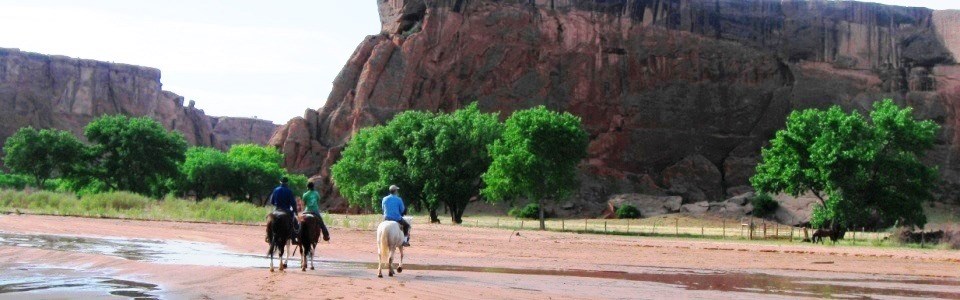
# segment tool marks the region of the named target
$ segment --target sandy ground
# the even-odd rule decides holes
[[[647,272],[652,268],[673,268],[717,272],[754,272],[816,278],[846,277],[873,278],[924,278],[953,281],[960,280],[960,251],[820,246],[805,244],[772,244],[635,237],[469,228],[448,225],[414,224],[412,247],[407,249],[405,263],[419,265],[440,265],[541,270],[587,270],[629,272]],[[0,247],[0,264],[21,263],[104,270],[160,284],[166,296],[174,298],[234,297],[259,299],[293,295],[297,298],[377,298],[401,296],[405,298],[704,298],[753,298],[758,295],[732,291],[690,290],[667,284],[596,278],[426,270],[408,270],[395,278],[377,279],[375,269],[302,271],[298,269],[272,273],[265,269],[162,265],[100,255],[17,247]],[[232,251],[262,255],[268,249],[263,240],[265,229],[261,226],[250,226],[13,215],[2,215],[0,219],[0,231],[4,232],[181,240],[221,244]],[[376,262],[374,231],[331,228],[332,241],[318,246],[319,259],[334,261]],[[960,286],[946,287],[950,293],[960,293]]]

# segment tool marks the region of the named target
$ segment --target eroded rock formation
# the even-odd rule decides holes
[[[921,117],[935,119],[944,126],[936,148],[926,160],[939,166],[946,180],[942,192],[943,199],[957,199],[960,182],[956,109],[960,98],[960,69],[957,65],[959,13],[846,1],[686,0],[547,0],[525,1],[378,0],[383,32],[365,38],[341,71],[324,106],[288,122],[270,142],[287,154],[286,165],[294,171],[328,177],[327,171],[348,139],[361,127],[384,123],[397,113],[406,110],[450,111],[476,100],[482,109],[508,115],[513,111],[541,104],[581,116],[591,138],[589,157],[582,166],[585,179],[579,197],[587,212],[603,210],[605,199],[611,195],[649,189],[686,197],[684,203],[704,200],[717,201],[746,192],[760,148],[783,123],[790,110],[838,104],[853,109],[868,109],[873,102],[886,97],[915,107]]]
[[[223,148],[239,141],[266,144],[277,126],[268,121],[242,118],[209,117],[191,102],[185,107],[183,97],[162,89],[159,70],[145,67],[71,58],[62,56],[51,56],[0,48],[0,127],[0,145],[19,128],[27,126],[38,128],[56,128],[70,131],[80,136],[87,123],[100,115],[115,114],[152,117],[168,128],[181,132],[190,144]]]

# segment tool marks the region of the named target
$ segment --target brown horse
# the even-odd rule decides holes
[[[267,217],[267,227],[266,225],[267,240],[269,244],[268,256],[270,257],[270,271],[274,273],[274,268],[273,257],[275,252],[279,252],[280,268],[282,272],[287,266],[283,259],[284,254],[292,235],[293,226],[291,217],[287,212],[281,211],[272,211]]]
[[[838,240],[842,239],[846,232],[846,229],[829,229],[821,228],[814,232],[812,236],[812,243],[818,243],[824,244],[823,238],[828,237],[835,244]]]
[[[318,217],[310,213],[306,213],[302,215],[301,222],[301,226],[298,237],[298,242],[300,246],[300,252],[302,257],[301,262],[301,270],[306,272],[307,260],[309,256],[310,269],[314,271],[314,253],[321,234],[321,230]]]

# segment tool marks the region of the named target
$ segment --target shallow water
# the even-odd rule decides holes
[[[157,285],[153,284],[110,277],[100,273],[71,269],[47,267],[38,267],[19,264],[0,266],[0,294],[0,298],[12,298],[16,299],[33,298],[96,298],[159,299],[159,289]]]
[[[658,268],[642,268],[640,272],[620,272],[614,271],[493,268],[446,265],[429,265],[405,264],[403,270],[505,274],[517,276],[551,276],[589,278],[668,284],[691,290],[702,290],[722,292],[730,291],[791,296],[846,298],[868,298],[913,297],[960,299],[960,281],[919,278],[920,277],[894,278],[863,276],[835,276],[828,278],[801,275],[789,276],[758,273],[705,270]],[[37,248],[114,256],[126,259],[156,263],[211,266],[238,268],[266,268],[270,262],[265,256],[233,253],[216,244],[168,240],[101,238],[51,235],[31,235],[0,233],[0,245]],[[316,268],[332,274],[354,277],[366,277],[374,274],[368,269],[376,269],[376,263],[365,263],[323,260],[315,260]],[[73,283],[67,282],[59,285],[69,289]],[[293,259],[291,267],[298,267],[299,260]],[[423,279],[442,281],[444,277],[429,277],[435,279]]]

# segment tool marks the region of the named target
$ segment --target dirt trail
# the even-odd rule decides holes
[[[893,280],[900,278],[960,281],[960,251],[817,246],[801,244],[779,245],[524,231],[517,233],[506,230],[470,228],[446,225],[414,224],[413,247],[407,249],[406,263],[420,266],[391,279],[376,279],[374,269],[301,271],[271,274],[266,269],[163,265],[100,255],[5,246],[0,248],[0,264],[25,263],[108,270],[158,283],[168,295],[191,298],[206,296],[217,298],[228,296],[263,298],[286,295],[331,298],[378,298],[401,295],[405,298],[571,298],[672,297],[678,295],[693,297],[751,298],[758,295],[736,291],[687,289],[662,282],[618,280],[602,276],[598,278],[550,276],[525,271],[521,274],[459,272],[449,268],[428,269],[431,264],[464,267],[507,268],[514,270],[582,270],[643,273],[655,268],[687,269],[691,272],[747,272],[818,278],[841,278],[855,280],[878,278]],[[232,251],[261,255],[266,251],[263,226],[249,226],[15,215],[0,216],[0,231],[11,233],[75,235],[193,241],[223,245]],[[321,259],[337,261],[375,262],[374,232],[332,228],[332,243],[322,243],[318,251]],[[947,284],[934,287],[939,290],[960,295],[960,285]],[[803,295],[763,294],[767,297]]]

